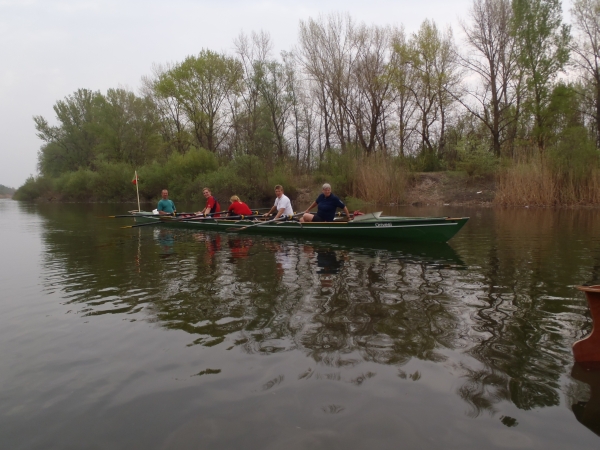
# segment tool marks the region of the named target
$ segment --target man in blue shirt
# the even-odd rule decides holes
[[[157,208],[159,215],[174,215],[176,211],[176,208],[172,200],[168,199],[168,190],[164,189],[162,191],[162,199],[158,203]]]
[[[332,194],[330,185],[326,183],[322,188],[322,192],[318,197],[306,210],[304,215],[300,220],[300,222],[331,222],[334,220],[335,214],[337,208],[342,208],[349,219],[350,215],[346,206],[336,195]],[[309,211],[316,206],[318,205],[317,214],[310,214]]]

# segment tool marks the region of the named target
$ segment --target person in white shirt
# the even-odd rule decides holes
[[[277,211],[275,218],[276,219],[283,215],[293,215],[293,211],[290,200],[284,193],[283,187],[280,184],[275,187],[275,192],[276,198],[273,206],[268,212],[263,215],[266,217],[273,213],[271,212]]]

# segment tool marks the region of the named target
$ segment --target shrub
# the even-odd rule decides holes
[[[72,201],[85,201],[95,197],[94,189],[98,184],[100,178],[98,174],[88,169],[80,169],[76,171],[64,173],[57,178],[54,183],[55,189],[62,198],[63,200]]]
[[[576,183],[583,183],[587,182],[598,167],[599,159],[599,154],[584,127],[571,127],[563,131],[555,144],[548,149],[548,159],[549,165],[553,173],[562,178],[570,178]]]
[[[92,187],[94,195],[98,200],[107,201],[134,201],[136,198],[135,188],[131,182],[134,174],[134,170],[129,164],[125,163],[106,162],[98,164],[97,175]]]
[[[445,170],[446,168],[444,161],[439,157],[435,151],[423,151],[415,157],[409,159],[410,170],[416,172],[435,172]]]
[[[137,171],[139,179],[139,186],[140,196],[146,199],[154,199],[160,197],[162,189],[166,188],[170,188],[168,184],[169,178],[164,164],[161,164],[157,162],[154,162],[140,167]]]
[[[468,150],[459,143],[457,147],[458,161],[456,165],[457,169],[465,171],[470,178],[475,178],[484,177],[492,175],[497,171],[499,160],[486,148],[480,145]]]
[[[326,182],[332,185],[334,192],[341,197],[345,197],[349,195],[353,195],[356,170],[358,165],[357,159],[361,154],[357,149],[351,149],[344,153],[338,150],[332,149],[325,153],[324,159],[315,174],[315,182],[321,184]]]
[[[23,185],[17,189],[13,196],[13,199],[23,201],[34,201],[46,196],[52,196],[53,188],[52,180],[43,176],[34,177],[30,175]]]
[[[271,198],[274,196],[274,188],[276,185],[280,185],[284,187],[285,196],[286,195],[294,200],[298,194],[298,187],[296,183],[296,178],[293,174],[291,168],[283,165],[279,165],[274,168],[274,170],[268,177],[268,181],[261,191],[262,197]]]

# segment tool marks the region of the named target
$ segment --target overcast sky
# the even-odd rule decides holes
[[[242,32],[265,30],[270,34],[277,52],[290,49],[296,44],[299,20],[335,12],[348,12],[356,21],[380,25],[403,25],[408,33],[416,31],[424,19],[433,19],[441,28],[451,24],[458,38],[458,18],[466,16],[472,0],[290,0],[267,1],[243,0],[61,0],[0,0],[0,184],[19,187],[30,174],[36,174],[37,153],[41,142],[36,136],[32,116],[41,115],[54,122],[53,104],[79,88],[103,91],[115,87],[126,87],[138,92],[141,76],[150,75],[154,63],[177,62],[192,54],[196,54],[203,48],[232,53],[233,39]]]

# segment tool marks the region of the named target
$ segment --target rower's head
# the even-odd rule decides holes
[[[279,199],[283,194],[284,190],[282,186],[280,185],[276,185],[275,188],[275,194]]]
[[[230,201],[231,203],[235,202],[239,202],[241,201],[239,197],[236,195],[234,195],[230,197]]]
[[[329,197],[331,194],[332,188],[331,190],[331,185],[327,183],[324,183],[322,187],[322,191],[325,197]]]
[[[203,187],[203,194],[205,198],[209,198],[211,195],[211,190],[209,188],[205,187],[204,189]]]
[[[163,189],[161,194],[162,198],[163,199],[167,200],[168,198],[168,191],[167,189]]]

